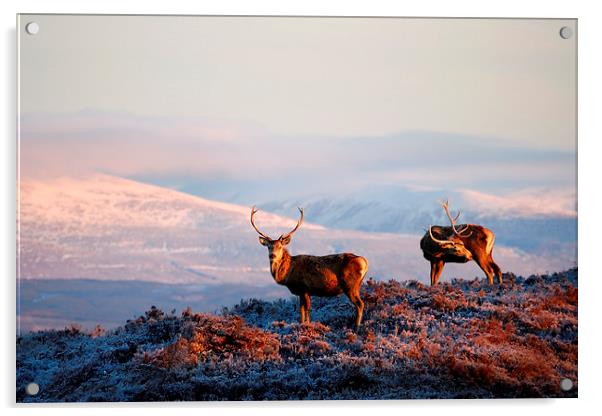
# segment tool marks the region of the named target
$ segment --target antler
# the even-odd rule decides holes
[[[286,238],[292,235],[301,225],[303,221],[304,215],[304,213],[303,208],[298,207],[298,209],[300,212],[300,218],[297,223],[295,227],[290,232],[286,234],[281,236],[280,238]]]
[[[449,207],[448,200],[443,201],[441,204],[445,211],[451,223],[452,228],[454,233],[455,234],[460,237],[466,237],[473,233],[471,232],[468,234],[463,234],[468,230],[469,226],[467,225],[462,229],[459,232],[455,227],[456,223],[461,213],[459,210],[458,213],[455,218],[452,218],[452,216],[449,210]]]
[[[288,237],[292,235],[301,225],[303,221],[304,216],[304,212],[302,208],[298,208],[300,212],[300,218],[297,223],[295,227],[289,232],[280,236],[280,239]],[[250,218],[251,224],[258,234],[263,237],[271,240],[270,237],[265,234],[258,229],[254,222],[254,216],[258,211],[254,205],[252,209]]]
[[[446,244],[453,243],[449,240],[440,240],[434,237],[433,232],[432,234],[432,229],[433,225],[429,226],[428,231],[431,238],[431,239],[437,243],[442,244]]]
[[[270,239],[267,235],[261,232],[257,227],[254,222],[254,216],[258,211],[254,205],[252,208],[250,220],[253,227],[257,232],[259,235],[265,238]]]

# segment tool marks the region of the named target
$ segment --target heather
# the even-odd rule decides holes
[[[503,285],[488,285],[483,279],[455,280],[431,288],[415,281],[365,282],[361,291],[365,304],[364,319],[359,334],[351,331],[354,309],[345,297],[312,299],[312,323],[299,325],[298,301],[294,298],[271,301],[248,299],[217,314],[195,313],[194,307],[178,312],[165,312],[155,308],[113,330],[84,331],[75,327],[26,334],[17,338],[17,400],[29,402],[55,401],[262,400],[490,398],[525,397],[577,397],[577,380],[577,268],[561,273],[523,277],[505,273]],[[25,395],[24,386],[32,380],[40,384],[40,393],[33,397]],[[570,378],[576,385],[566,393],[560,389],[560,380]]]

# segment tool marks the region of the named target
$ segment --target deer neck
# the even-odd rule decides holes
[[[280,259],[270,261],[270,267],[271,273],[275,281],[279,284],[285,284],[291,265],[291,257],[287,250],[285,249]]]

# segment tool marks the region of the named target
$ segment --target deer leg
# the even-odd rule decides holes
[[[350,291],[347,295],[356,308],[355,331],[359,333],[359,330],[362,318],[364,307],[364,303],[361,298],[359,292],[359,287],[354,290]]]
[[[492,270],[497,277],[498,279],[499,284],[502,284],[502,272],[500,268],[494,261],[490,252],[489,259],[489,265]]]
[[[444,262],[442,261],[431,261],[431,272],[430,276],[431,280],[431,286],[437,285],[444,266]]]
[[[364,308],[364,303],[360,296],[360,290],[362,282],[368,270],[368,264],[366,259],[361,257],[355,257],[353,261],[353,267],[349,268],[346,268],[342,279],[344,292],[356,309],[355,331],[359,332],[361,322]]]
[[[306,314],[305,301],[304,296],[299,296],[300,306],[300,321],[302,324],[304,323],[306,318]]]
[[[305,309],[305,318],[306,322],[310,322],[311,320],[310,316],[311,308],[311,302],[310,295],[307,293],[305,293],[303,297],[304,297]]]
[[[475,261],[478,265],[484,272],[485,273],[487,278],[490,285],[493,285],[494,281],[493,279],[494,275],[494,271],[489,262],[488,259],[485,259],[481,256],[476,256],[474,259]]]

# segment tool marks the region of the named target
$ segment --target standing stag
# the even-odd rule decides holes
[[[271,273],[276,283],[286,286],[293,294],[299,296],[300,304],[300,317],[301,323],[310,322],[311,296],[322,296],[331,297],[345,293],[356,308],[355,330],[359,331],[364,305],[360,295],[360,287],[363,279],[368,269],[368,263],[365,258],[351,253],[345,253],[322,256],[302,255],[291,256],[285,247],[290,243],[292,235],[301,226],[304,214],[303,209],[299,208],[300,218],[293,230],[277,239],[272,239],[258,229],[254,222],[254,216],[258,211],[253,207],[251,211],[251,224],[260,236],[259,243],[268,248]]]
[[[480,225],[468,224],[456,225],[460,212],[453,218],[449,211],[448,200],[441,204],[451,222],[451,226],[430,226],[420,242],[420,246],[426,259],[431,262],[431,271],[430,275],[431,285],[437,285],[445,263],[465,263],[473,259],[485,273],[490,284],[494,284],[494,275],[496,275],[500,284],[502,283],[502,271],[492,258],[492,253],[495,237],[492,231]]]

